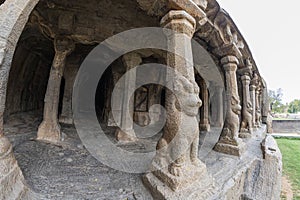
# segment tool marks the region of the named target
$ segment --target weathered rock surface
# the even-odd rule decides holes
[[[139,0],[135,1],[81,0],[20,0],[0,1],[0,192],[0,199],[125,199],[279,199],[281,168],[281,155],[275,141],[269,136],[264,139],[262,122],[270,124],[267,118],[268,112],[267,89],[245,40],[231,18],[219,5],[215,0]],[[170,143],[178,131],[180,138],[170,151],[158,156],[152,167],[156,167],[170,157],[176,161],[165,168],[160,168],[144,176],[144,182],[148,189],[142,184],[141,175],[122,173],[105,166],[94,159],[82,146],[73,127],[71,104],[72,88],[76,72],[86,56],[95,46],[107,38],[123,31],[142,27],[160,27],[159,22],[163,16],[162,27],[171,29],[179,34],[169,34],[168,43],[169,50],[174,50],[175,55],[151,49],[130,52],[141,56],[125,59],[117,59],[104,73],[99,81],[95,99],[95,106],[99,122],[107,129],[110,140],[116,142],[115,132],[119,140],[134,140],[134,143],[120,145],[126,150],[139,151],[155,150],[156,143],[159,150]],[[164,89],[149,85],[139,88],[131,98],[126,92],[138,76],[133,76],[118,89],[125,92],[119,103],[124,103],[124,99],[131,102],[129,108],[122,106],[115,108],[119,114],[117,119],[112,119],[110,98],[116,82],[129,69],[137,65],[151,62],[169,65],[183,74],[184,81],[180,76],[176,77],[174,86],[180,98]],[[149,124],[150,107],[155,104],[164,105],[167,111],[167,121],[162,138],[157,137],[143,140],[136,139],[132,124],[134,120],[143,125]],[[215,91],[206,91],[212,84],[201,81],[196,84],[193,60],[199,58],[202,68],[216,67],[219,82],[226,85],[226,92],[224,96],[220,84],[213,87]],[[44,116],[42,120],[23,113],[19,114],[20,123],[14,121],[14,113],[37,110],[40,115],[44,108]],[[13,143],[16,157],[20,164],[20,169],[13,154],[11,145],[3,136],[3,116],[5,116],[6,134]],[[108,45],[111,50],[129,45],[122,39]],[[209,132],[210,125],[224,126],[222,134],[215,148],[216,152],[211,150],[220,135],[213,126]],[[193,55],[194,49],[191,41],[192,37],[203,48],[203,52]],[[242,81],[237,78],[236,71],[247,71],[247,67],[251,68]],[[39,139],[57,143],[62,146],[53,146],[32,139],[37,135]],[[106,126],[114,126],[121,121],[122,130],[130,130],[126,133]],[[216,104],[211,104],[208,95],[215,93]],[[239,134],[240,127],[251,137],[242,139],[243,134]],[[136,41],[147,41],[148,37],[136,35]],[[211,73],[200,73],[199,77],[205,80]],[[200,116],[198,114],[201,96],[203,105]],[[42,197],[33,196],[29,187],[38,193]],[[160,112],[155,110],[156,120],[160,120]],[[70,125],[60,127],[59,120]],[[27,188],[21,168],[29,185]],[[124,116],[127,110],[130,115],[129,119]],[[182,99],[183,104],[179,106],[177,101]],[[210,108],[214,116],[208,116]],[[202,132],[198,132],[199,121]],[[214,138],[209,134],[216,134],[218,138]],[[44,119],[37,134],[37,128]],[[209,123],[213,117],[214,124]],[[241,99],[243,111],[241,115]]]
[[[26,183],[21,170],[19,167],[15,158],[12,151],[12,146],[8,140],[4,137],[0,137],[0,199],[6,200],[12,200],[31,199],[32,197]]]

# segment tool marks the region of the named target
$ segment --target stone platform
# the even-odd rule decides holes
[[[5,133],[13,145],[15,156],[17,160],[31,191],[41,199],[128,199],[132,200],[137,199],[153,199],[150,193],[144,185],[142,181],[142,174],[131,174],[120,172],[105,166],[91,156],[89,152],[83,147],[76,133],[74,127],[65,125],[62,128],[65,139],[62,146],[54,146],[34,140],[40,119],[33,115],[23,114],[12,117],[9,122],[5,124]],[[242,139],[246,144],[247,151],[239,158],[212,151],[202,161],[206,162],[208,173],[214,178],[214,190],[208,192],[205,198],[200,196],[198,199],[235,199],[245,198],[252,199],[275,199],[277,193],[280,192],[280,185],[274,184],[281,175],[281,167],[280,152],[276,145],[266,149],[275,149],[275,152],[269,151],[265,153],[265,159],[263,159],[263,152],[261,149],[261,143],[264,137],[263,129],[255,132],[255,136],[252,138]],[[137,145],[124,146],[124,148],[136,151],[144,151],[155,148],[156,140],[148,143],[141,143]],[[191,195],[191,199],[197,199],[192,195],[198,192],[194,191]],[[198,184],[204,184],[200,180]]]

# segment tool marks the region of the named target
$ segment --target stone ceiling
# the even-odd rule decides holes
[[[72,0],[62,1],[56,0],[52,1],[42,0],[37,6],[30,19],[33,24],[39,24],[43,33],[47,36],[51,38],[55,37],[55,35],[71,35],[76,42],[88,44],[98,43],[111,36],[124,31],[134,28],[153,26],[159,26],[159,19],[156,17],[151,17],[139,8],[137,2],[133,0],[129,1],[116,0],[112,1],[104,0],[99,1],[93,0],[86,1],[82,0],[70,1]]]

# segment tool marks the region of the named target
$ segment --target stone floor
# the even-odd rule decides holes
[[[5,125],[5,133],[12,143],[14,147],[14,152],[22,171],[29,186],[37,195],[39,199],[79,199],[112,199],[116,200],[133,199],[152,199],[148,191],[144,188],[139,175],[135,174],[129,174],[117,171],[101,164],[98,160],[94,159],[83,146],[80,141],[73,126],[62,125],[62,129],[65,138],[64,145],[60,146],[54,146],[34,140],[38,126],[40,122],[40,118],[34,113],[27,113],[18,115],[11,116]]]
[[[73,126],[63,125],[62,128],[64,139],[62,145],[55,146],[41,142],[35,140],[37,128],[41,121],[39,116],[33,112],[14,115],[5,123],[5,133],[12,143],[14,147],[14,153],[23,172],[26,180],[30,187],[36,194],[38,199],[112,199],[116,200],[133,199],[146,199],[152,200],[151,196],[142,183],[140,174],[130,174],[114,170],[102,164],[97,160],[91,156],[89,152],[83,146]],[[209,152],[210,146],[201,146],[199,149],[200,157],[206,164],[209,172],[216,180],[214,197],[217,199],[222,196],[225,189],[239,173],[244,173],[254,163],[257,158],[262,157],[260,147],[260,143],[262,139],[261,131],[258,131],[257,136],[251,139],[243,139],[246,141],[248,150],[241,158],[218,153],[213,151],[208,154],[203,152]],[[142,151],[146,151],[155,149],[157,138],[155,140],[127,146],[123,148]],[[206,144],[212,143],[217,137],[206,137]],[[113,140],[113,134],[108,135]],[[113,132],[113,130],[108,130],[108,132]]]

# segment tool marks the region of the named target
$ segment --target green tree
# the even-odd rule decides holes
[[[269,99],[270,104],[272,112],[275,113],[284,113],[287,107],[288,106],[282,103],[283,92],[281,88],[280,88],[275,91],[274,90],[270,90],[268,91]]]
[[[300,112],[300,100],[298,99],[297,99],[293,100],[293,101],[289,103],[288,108],[288,113],[296,113]]]

